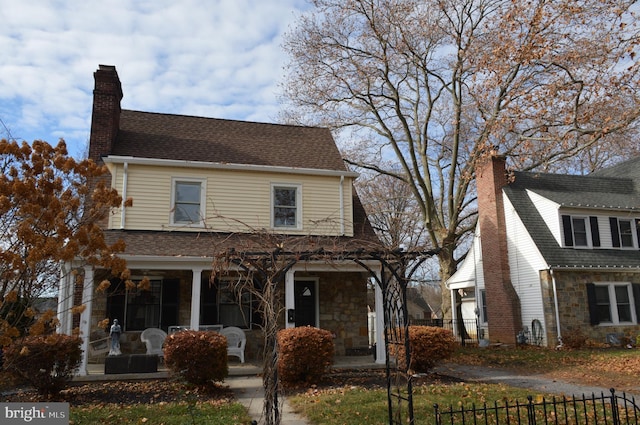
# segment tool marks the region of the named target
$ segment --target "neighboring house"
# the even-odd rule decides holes
[[[132,198],[132,206],[115,211],[104,225],[107,238],[111,243],[120,238],[126,243],[125,257],[134,283],[146,277],[151,283],[150,290],[123,290],[124,282],[115,279],[106,293],[95,293],[95,286],[109,277],[106,271],[84,266],[84,286],[73,283],[71,276],[61,279],[59,313],[62,332],[69,333],[78,325],[85,341],[103,319],[118,319],[123,327],[122,347],[124,352],[144,352],[138,336],[144,329],[156,327],[168,331],[170,326],[185,326],[195,329],[202,325],[240,326],[247,334],[246,358],[255,359],[262,352],[261,321],[256,302],[249,293],[235,294],[225,280],[237,278],[231,269],[229,275],[211,282],[213,255],[229,247],[239,251],[261,250],[259,234],[287,235],[293,238],[312,238],[312,249],[369,249],[377,240],[353,187],[356,174],[347,170],[328,129],[227,120],[125,110],[121,110],[122,88],[115,67],[101,65],[94,75],[95,83],[89,157],[108,166],[112,184],[125,199]],[[367,281],[370,274],[352,261],[334,261],[298,262],[288,271],[284,285],[282,327],[310,325],[329,330],[334,334],[337,356],[368,347],[367,322]],[[82,292],[85,309],[80,317],[73,317],[70,308],[74,293]],[[67,270],[79,266],[69,263]]]
[[[530,343],[534,332],[533,324],[541,330],[541,344],[552,347],[560,344],[563,336],[579,333],[595,341],[605,342],[624,334],[635,338],[640,332],[640,157],[585,176],[521,172],[506,173],[504,158],[495,156],[484,161],[477,170],[479,220],[472,246],[458,270],[447,282],[448,289],[469,295],[462,299],[464,319],[477,318],[490,342],[515,343],[519,332],[527,328]]]

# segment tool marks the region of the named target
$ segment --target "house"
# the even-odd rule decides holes
[[[77,285],[68,272],[61,277],[59,312],[62,332],[69,333],[78,325],[85,345],[100,321],[118,319],[123,329],[122,352],[144,352],[139,334],[146,328],[158,328],[168,331],[175,325],[197,329],[204,325],[240,326],[247,334],[246,357],[255,359],[261,352],[261,318],[256,301],[249,292],[235,293],[227,282],[238,278],[233,269],[224,278],[210,279],[214,255],[227,249],[250,251],[260,250],[260,235],[278,236],[284,245],[290,240],[305,241],[317,248],[349,250],[366,248],[378,242],[352,184],[357,174],[347,170],[328,129],[238,121],[127,110],[121,109],[122,87],[115,66],[100,65],[94,74],[95,84],[89,153],[90,158],[109,167],[111,185],[126,199],[132,199],[132,205],[115,211],[103,226],[109,243],[121,239],[127,244],[124,254],[133,283],[148,282],[148,289],[126,288],[122,279],[112,279],[110,288],[104,293],[96,291],[96,286],[109,277],[107,271],[84,266],[79,270],[84,279]],[[368,347],[367,322],[367,281],[371,274],[352,261],[299,261],[288,270],[283,288],[282,327],[311,325],[330,330],[335,336],[336,355]],[[73,316],[70,307],[81,303],[86,307],[80,316]],[[81,266],[80,262],[65,265],[67,271]]]
[[[479,164],[476,178],[478,194],[478,223],[470,249],[456,273],[446,282],[453,298],[454,292],[467,295],[462,297],[462,312],[466,319],[476,318],[484,332],[484,337],[493,342],[516,343],[521,332],[520,342],[526,341],[552,347],[562,344],[562,337],[580,334],[599,342],[615,341],[622,335],[636,337],[640,332],[640,156],[586,176],[523,172],[507,172],[504,157],[494,155]]]

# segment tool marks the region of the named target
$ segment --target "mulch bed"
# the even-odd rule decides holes
[[[13,391],[5,392],[0,399],[4,402],[31,402],[54,401],[68,402],[74,407],[89,405],[99,405],[114,404],[118,405],[151,404],[166,402],[184,401],[197,402],[227,402],[234,399],[234,394],[225,383],[197,387],[188,385],[171,379],[154,379],[152,380],[92,382],[84,383],[72,383],[54,399],[46,400],[34,390],[26,388]],[[311,389],[318,391],[328,390],[348,386],[355,386],[367,388],[386,388],[386,373],[384,369],[345,369],[343,370],[333,370],[322,379],[319,383],[311,385],[302,385],[286,388],[284,393],[289,394],[305,392]],[[414,385],[459,382],[458,379],[433,373],[424,375],[416,379]]]

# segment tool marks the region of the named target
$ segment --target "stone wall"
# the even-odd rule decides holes
[[[320,322],[319,327],[330,331],[335,335],[335,342],[336,355],[343,356],[361,349],[368,348],[367,311],[367,298],[366,277],[361,273],[322,273],[319,288]]]
[[[624,334],[634,338],[640,334],[640,325],[591,325],[589,311],[586,284],[597,282],[621,282],[640,283],[640,273],[628,272],[597,272],[585,270],[587,271],[554,271],[558,296],[559,314],[562,335],[564,339],[569,338],[574,334],[581,333],[592,341],[599,343],[605,343],[607,334]],[[553,304],[553,291],[551,279],[547,271],[541,275],[544,300],[545,316],[547,323],[547,334],[551,341],[555,341],[557,336],[555,314],[555,308]]]

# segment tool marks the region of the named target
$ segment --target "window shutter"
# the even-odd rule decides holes
[[[590,323],[592,326],[596,325],[600,323],[596,301],[595,286],[593,283],[586,284],[588,306],[590,318]]]
[[[573,238],[571,222],[571,217],[568,215],[562,215],[562,220],[564,236],[564,245],[567,246],[573,246]]]
[[[640,249],[640,219],[635,219],[635,223],[637,235],[637,241]]]
[[[593,216],[589,217],[591,232],[592,242],[592,246],[595,247],[600,247],[600,243],[599,230],[598,221],[597,217]]]
[[[609,217],[612,240],[613,247],[620,247],[620,238],[617,218],[613,217]]]
[[[636,323],[640,324],[640,284],[632,284],[633,295],[635,303],[636,317]]]

